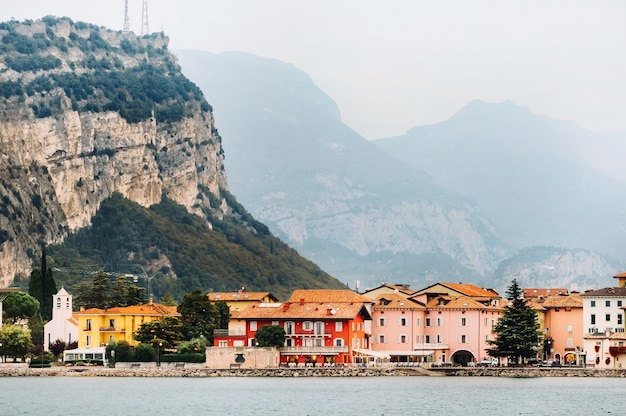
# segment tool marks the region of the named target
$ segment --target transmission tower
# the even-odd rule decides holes
[[[142,14],[142,18],[141,35],[149,34],[150,33],[149,29],[148,18],[148,11],[147,0],[143,0]]]
[[[130,25],[128,11],[128,0],[125,0],[125,14],[124,19],[123,32],[129,32],[130,30]]]

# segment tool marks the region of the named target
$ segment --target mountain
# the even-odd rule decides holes
[[[184,74],[199,86],[215,106],[215,115],[220,125],[220,134],[228,138],[223,144],[227,157],[225,161],[231,189],[248,209],[278,236],[340,280],[350,283],[359,280],[366,286],[389,280],[421,285],[432,279],[460,279],[464,281],[481,282],[508,256],[509,250],[475,202],[436,183],[423,171],[388,155],[343,124],[336,105],[307,75],[293,66],[274,60],[236,52],[219,54],[176,50]]]
[[[625,260],[623,250],[626,245],[626,211],[626,182],[606,175],[592,165],[588,149],[601,142],[594,134],[573,124],[536,115],[510,101],[497,104],[477,100],[470,103],[448,120],[434,125],[413,128],[404,136],[374,141],[376,145],[403,161],[427,171],[439,184],[473,198],[503,234],[506,241],[519,248],[546,245],[594,250]]]
[[[271,235],[266,226],[255,220],[228,190],[221,139],[215,126],[212,110],[199,88],[183,76],[174,56],[167,50],[168,40],[162,33],[140,37],[62,18],[47,17],[42,20],[0,23],[0,257],[0,286],[23,285],[44,244],[53,246],[50,251],[59,257],[50,263],[68,270],[88,271],[89,267],[117,266],[112,272],[120,273],[142,269],[166,282],[176,282],[178,289],[201,285],[203,289],[236,290],[242,285],[284,294],[296,287],[336,288],[344,286]],[[55,277],[58,284],[71,277]]]

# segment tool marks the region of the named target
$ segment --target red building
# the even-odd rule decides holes
[[[256,331],[264,325],[279,325],[286,331],[285,344],[281,351],[281,364],[296,366],[318,366],[351,363],[353,350],[370,348],[371,326],[371,300],[348,290],[296,290],[288,302],[280,303],[262,303],[250,306],[240,313],[236,319],[245,323],[248,346],[253,346]],[[218,346],[220,339],[216,339]]]

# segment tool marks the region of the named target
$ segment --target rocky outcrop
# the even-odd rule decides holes
[[[164,194],[193,212],[201,215],[201,207],[209,205],[207,192],[219,198],[220,188],[227,189],[221,144],[210,107],[193,87],[180,73],[175,58],[166,50],[167,38],[161,35],[139,38],[130,33],[113,32],[84,24],[75,24],[67,19],[49,20],[3,26],[0,36],[11,40],[13,47],[0,56],[0,84],[9,92],[9,87],[22,88],[15,93],[3,93],[0,97],[0,209],[0,288],[12,284],[15,275],[28,275],[41,244],[57,243],[72,230],[87,226],[103,200],[117,193],[144,206],[158,203]],[[137,117],[139,98],[118,86],[120,91],[112,100],[106,86],[98,86],[98,73],[103,80],[121,79],[120,72],[140,69],[144,70],[136,78],[159,75],[155,80],[173,80],[171,85],[147,85],[155,96],[172,87],[181,91],[168,91],[162,102],[152,101],[151,117]],[[94,84],[67,85],[68,83],[94,79]],[[37,49],[31,53],[22,53],[27,46]],[[175,116],[169,114],[173,109],[180,110]]]

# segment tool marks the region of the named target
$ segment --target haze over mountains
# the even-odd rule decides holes
[[[253,215],[268,225],[273,232],[332,275],[352,285],[358,279],[363,287],[386,281],[410,283],[415,287],[436,280],[456,280],[503,288],[516,276],[524,286],[557,286],[580,290],[606,284],[606,278],[624,268],[626,186],[617,169],[596,169],[592,164],[603,160],[601,151],[610,142],[574,125],[539,116],[511,102],[496,104],[473,101],[444,123],[411,129],[405,136],[369,142],[342,123],[336,104],[305,74],[290,64],[242,53],[211,54],[207,52],[175,51],[184,73],[200,87],[212,104],[226,155],[225,164],[231,190]],[[602,140],[602,146],[591,145]]]

